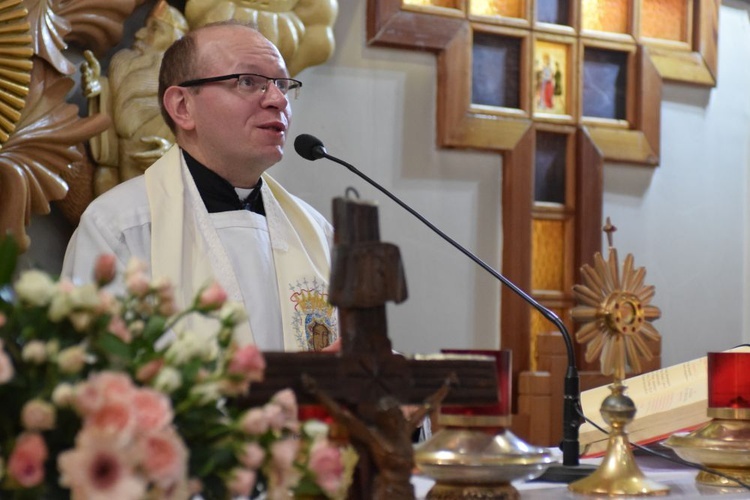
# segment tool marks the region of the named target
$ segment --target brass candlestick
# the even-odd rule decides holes
[[[612,394],[603,401],[600,411],[610,430],[608,445],[603,461],[593,474],[569,485],[569,490],[582,494],[615,496],[628,495],[663,495],[669,492],[668,487],[649,480],[644,476],[634,459],[625,428],[633,419],[636,413],[635,403],[624,392],[623,380],[628,369],[637,373],[642,371],[641,358],[650,360],[652,355],[643,338],[657,340],[661,337],[649,321],[660,318],[660,310],[649,303],[654,294],[654,286],[644,286],[645,268],[633,269],[633,255],[626,256],[621,277],[616,249],[612,247],[612,234],[616,229],[608,219],[604,230],[607,234],[609,246],[608,262],[598,252],[594,257],[595,267],[584,265],[581,269],[585,285],[574,285],[574,293],[580,305],[573,309],[572,318],[585,324],[576,332],[576,341],[587,344],[586,359],[589,363],[599,358],[603,375],[613,375]]]
[[[708,405],[707,414],[712,420],[698,429],[688,434],[679,433],[669,437],[665,444],[673,449],[677,455],[688,461],[702,464],[722,475],[703,470],[695,477],[698,483],[716,487],[738,487],[742,485],[728,478],[734,478],[746,484],[750,482],[750,401],[748,397],[750,393],[750,352],[708,352]]]
[[[624,394],[626,387],[617,379],[611,387],[613,393],[603,401],[600,411],[605,421],[611,428],[606,452],[599,468],[591,475],[573,483],[569,486],[570,490],[577,493],[594,495],[601,494],[610,496],[625,495],[664,495],[669,492],[669,488],[658,483],[647,479],[643,474],[635,461],[624,427],[631,422],[637,411],[633,400]]]

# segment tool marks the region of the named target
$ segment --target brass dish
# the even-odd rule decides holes
[[[746,420],[722,419],[715,419],[695,431],[686,434],[680,433],[673,435],[665,441],[665,445],[673,449],[679,457],[690,462],[699,463],[707,467],[736,478],[745,483],[750,482],[750,421]],[[703,471],[695,478],[698,483],[714,486],[739,487],[737,483],[723,477]]]
[[[422,474],[436,480],[437,484],[446,483],[466,485],[493,484],[505,484],[515,480],[529,480],[538,477],[546,471],[550,464],[558,462],[548,450],[526,444],[505,428],[496,434],[477,429],[465,428],[445,428],[434,434],[432,438],[415,449],[415,461]]]

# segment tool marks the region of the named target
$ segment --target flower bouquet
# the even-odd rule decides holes
[[[24,271],[12,287],[17,249],[9,237],[0,244],[0,498],[148,499],[218,498],[245,497],[262,493],[269,498],[287,498],[296,493],[326,498],[345,497],[356,458],[352,448],[328,441],[326,424],[314,421],[298,422],[295,394],[289,389],[278,393],[263,407],[241,409],[227,403],[230,398],[247,392],[251,383],[262,379],[266,361],[255,346],[239,346],[231,339],[235,325],[246,319],[242,308],[226,301],[226,294],[216,283],[203,289],[186,310],[177,312],[170,283],[148,280],[144,264],[130,262],[123,278],[125,293],[116,297],[104,289],[115,277],[115,257],[101,256],[94,267],[94,282],[78,286],[64,279],[57,281],[37,270]],[[215,332],[192,332],[185,328],[191,314],[215,320]]]

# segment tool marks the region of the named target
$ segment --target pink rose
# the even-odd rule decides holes
[[[219,309],[227,299],[227,293],[216,281],[202,291],[198,300],[198,305],[202,310],[210,311]]]
[[[116,257],[112,254],[102,254],[96,260],[94,268],[94,279],[99,286],[104,286],[110,283],[114,279],[116,272]]]
[[[135,387],[129,376],[123,373],[105,371],[97,374],[90,378],[90,382],[96,385],[99,391],[106,396],[107,399],[130,399],[135,389]]]
[[[25,433],[18,437],[17,441],[8,461],[7,468],[7,474],[14,479],[22,486],[28,488],[33,487],[41,483],[44,478],[44,463],[48,456],[48,450],[45,442],[41,435],[37,433]]]
[[[259,436],[266,433],[269,428],[269,420],[264,410],[259,408],[252,408],[245,413],[241,418],[240,423],[240,428],[245,434],[253,436]]]
[[[71,489],[71,498],[107,498],[129,500],[139,500],[143,498],[146,490],[146,484],[142,477],[134,472],[133,467],[134,459],[133,454],[116,441],[112,441],[112,436],[90,428],[84,428],[76,438],[76,447],[60,454],[57,463],[60,474],[60,484]]]
[[[298,408],[295,393],[290,389],[285,389],[276,393],[271,399],[272,402],[280,406],[287,421],[296,421],[298,417]]]
[[[125,401],[107,401],[93,413],[88,415],[84,422],[88,426],[116,435],[121,435],[125,440],[130,436],[135,424],[135,417],[132,407]]]
[[[254,345],[249,345],[236,349],[233,353],[229,362],[228,369],[228,373],[235,375],[240,375],[247,380],[256,381],[261,381],[263,378],[263,373],[266,367],[265,360],[260,350]]]
[[[140,448],[142,455],[142,466],[149,478],[165,489],[186,479],[188,451],[179,436],[171,428],[164,432],[146,434],[140,443]]]
[[[227,486],[231,494],[245,497],[249,496],[256,481],[256,474],[254,471],[242,468],[236,468],[231,471],[230,479]]]
[[[118,338],[125,343],[129,344],[132,340],[132,333],[131,333],[122,317],[118,315],[113,315],[110,320],[107,330],[113,335]]]
[[[116,314],[120,308],[120,305],[115,295],[106,291],[106,290],[99,289],[97,292],[97,295],[99,303],[95,310],[98,314],[108,314],[106,313]]]
[[[299,439],[290,438],[274,442],[271,446],[271,463],[268,472],[268,476],[270,489],[276,489],[281,491],[292,486],[298,482],[300,477],[299,471],[295,469],[294,464],[299,448]]]
[[[259,469],[262,464],[265,457],[265,452],[259,444],[255,442],[251,442],[249,443],[245,443],[238,452],[237,457],[241,464],[248,469],[255,470]]]
[[[0,385],[9,382],[14,376],[15,372],[13,364],[10,357],[8,355],[2,348],[2,344],[0,342]]]
[[[309,468],[315,476],[316,483],[328,494],[333,494],[337,492],[342,484],[342,478],[344,470],[344,466],[341,455],[340,450],[325,440],[322,440],[315,443],[310,450]]]
[[[278,405],[272,402],[264,405],[263,410],[269,426],[275,431],[278,432],[284,429],[286,422],[286,418],[282,408]]]
[[[135,377],[139,382],[145,383],[151,381],[159,372],[164,365],[164,360],[160,358],[150,361],[138,368]]]
[[[203,485],[202,481],[198,478],[193,477],[188,480],[188,492],[190,495],[190,499],[194,496],[199,495],[203,490]]]
[[[276,441],[271,446],[271,454],[273,466],[281,470],[288,470],[293,468],[293,464],[299,450],[300,443],[298,439],[294,438],[288,438]]]
[[[55,425],[56,413],[55,407],[51,404],[39,399],[35,399],[27,402],[23,407],[21,413],[21,422],[25,429],[31,431],[41,431],[53,429]]]
[[[132,405],[135,413],[137,428],[143,431],[157,431],[162,429],[171,423],[173,416],[170,399],[162,393],[152,389],[145,388],[136,392],[132,399]]]
[[[150,290],[150,285],[148,277],[144,272],[135,272],[126,276],[125,283],[126,290],[133,295],[137,297],[144,297]]]

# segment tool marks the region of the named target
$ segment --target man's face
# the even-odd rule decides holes
[[[244,168],[261,172],[281,160],[291,117],[291,108],[288,99],[270,82],[265,92],[245,93],[237,89],[236,79],[203,85],[190,98],[190,110],[194,126],[195,145],[200,151],[198,158],[206,163],[209,168]],[[240,26],[222,26],[208,29],[198,33],[198,73],[194,78],[204,78],[239,73],[254,73],[274,78],[289,77],[284,61],[276,48],[260,34]],[[235,181],[236,177],[231,180],[238,187],[249,187]],[[218,171],[221,176],[226,172]]]

